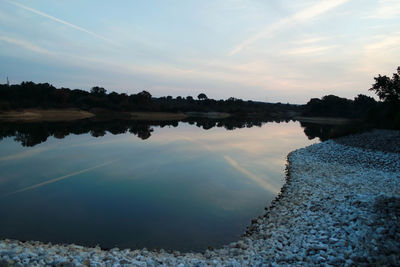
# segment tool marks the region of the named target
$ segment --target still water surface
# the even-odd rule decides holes
[[[263,210],[276,196],[284,182],[284,171],[287,155],[290,151],[316,142],[307,138],[298,122],[264,124],[260,127],[245,128],[228,131],[222,128],[203,129],[181,122],[178,127],[154,127],[151,138],[142,140],[129,133],[114,135],[109,133],[97,139],[88,134],[69,135],[62,139],[51,137],[45,142],[32,147],[23,147],[11,137],[4,138],[0,143],[0,239],[7,238],[58,243],[73,243],[93,246],[97,244],[105,248],[118,247],[138,248],[142,247],[187,250],[203,250],[209,246],[218,247],[238,239],[252,219],[261,214]]]

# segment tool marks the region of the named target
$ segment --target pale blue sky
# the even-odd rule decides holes
[[[331,94],[352,98],[361,93],[373,95],[367,91],[377,73],[391,75],[400,64],[400,0],[335,0],[329,1],[307,0],[268,0],[138,1],[71,0],[67,1],[34,0],[20,1],[0,0],[0,82],[4,84],[7,75],[12,83],[30,80],[37,82],[48,82],[58,87],[64,87],[88,89],[96,85],[103,86],[110,91],[133,93],[146,89],[156,96],[168,95],[195,96],[202,92],[215,99],[233,97],[273,102],[306,103],[310,98]]]

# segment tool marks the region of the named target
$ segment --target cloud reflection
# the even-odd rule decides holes
[[[11,192],[7,194],[3,195],[3,197],[5,197],[19,193],[34,189],[53,183],[72,177],[90,171],[104,166],[109,165],[117,161],[119,161],[119,158],[115,160],[109,161],[95,166],[78,171],[59,177],[40,183],[30,186]]]
[[[0,158],[0,162],[2,161],[17,160],[33,156],[37,154],[48,150],[52,148],[49,147],[40,147],[36,148],[21,152],[5,156],[1,157]]]
[[[280,189],[270,184],[261,178],[257,176],[243,167],[239,165],[239,163],[230,157],[226,155],[224,157],[227,162],[235,169],[257,184],[266,190],[273,193],[278,193]]]

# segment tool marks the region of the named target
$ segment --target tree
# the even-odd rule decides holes
[[[141,99],[147,101],[151,100],[152,96],[148,91],[143,91],[137,94],[140,98]]]
[[[152,99],[152,95],[147,91],[143,91],[136,94],[132,94],[130,97],[130,98],[133,102],[140,103],[149,103]]]
[[[379,73],[378,77],[374,77],[375,81],[375,82],[369,90],[374,91],[378,95],[379,99],[392,104],[398,104],[400,101],[400,67],[397,68],[397,73],[394,73],[392,79],[386,76],[381,76]]]
[[[354,98],[354,104],[359,107],[366,107],[368,108],[374,106],[376,104],[376,100],[374,98],[361,94],[358,95],[358,96]]]
[[[198,96],[199,101],[200,100],[204,100],[209,98],[203,93],[200,93]]]
[[[106,89],[102,87],[94,86],[96,87],[92,87],[90,91],[91,94],[98,95],[105,95],[106,93]]]

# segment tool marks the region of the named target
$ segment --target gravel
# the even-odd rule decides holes
[[[388,130],[384,130],[374,130],[360,134],[352,135],[335,139],[336,142],[345,145],[358,147],[366,149],[382,151],[387,152],[400,153],[400,131]]]
[[[241,239],[216,250],[207,250],[203,253],[185,253],[175,252],[120,249],[105,250],[74,245],[54,245],[31,241],[0,240],[0,266],[275,266],[300,265],[347,266],[359,265],[400,266],[400,156],[399,152],[400,140],[398,131],[375,130],[371,132],[331,140],[291,152],[288,156],[287,181],[278,196],[261,216],[252,220],[252,224]]]

